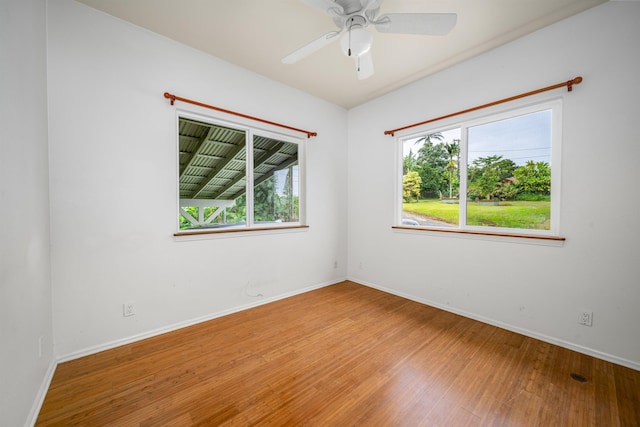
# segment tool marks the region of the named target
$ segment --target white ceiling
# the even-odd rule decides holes
[[[409,83],[606,1],[602,0],[382,0],[379,16],[388,13],[458,13],[457,26],[447,36],[432,36],[385,34],[372,30],[373,38],[372,52],[375,74],[366,80],[358,81],[353,61],[342,54],[337,42],[325,47],[295,64],[285,65],[280,61],[283,57],[324,34],[336,29],[331,18],[298,0],[77,0],[83,3],[212,55],[346,108],[351,108]]]

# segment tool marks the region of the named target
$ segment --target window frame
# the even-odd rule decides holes
[[[507,108],[492,107],[482,112],[468,113],[463,118],[457,117],[443,120],[438,123],[431,123],[402,132],[397,133],[395,137],[396,147],[395,163],[396,175],[394,202],[393,229],[443,232],[455,235],[498,236],[561,241],[565,240],[560,234],[561,169],[562,124],[563,100],[560,96],[526,102],[515,102]],[[459,194],[467,194],[468,174],[468,142],[469,128],[547,110],[551,110],[551,157],[550,226],[548,230],[542,230],[518,228],[480,226],[466,224],[466,214],[467,202],[466,198],[460,198],[458,225],[449,227],[402,225],[403,185],[403,146],[405,141],[434,133],[460,128],[460,177]]]
[[[277,127],[242,119],[230,119],[220,115],[205,114],[184,109],[176,109],[175,124],[174,130],[176,138],[175,152],[176,156],[175,166],[176,200],[174,237],[191,237],[201,235],[217,235],[236,236],[247,235],[243,232],[267,232],[303,229],[308,229],[306,214],[306,148],[307,138],[292,131],[283,131]],[[180,229],[180,137],[179,132],[180,122],[182,118],[222,127],[231,128],[245,133],[245,196],[246,224],[217,228],[206,228]],[[254,224],[254,139],[255,135],[297,145],[298,167],[298,208],[299,216],[298,221],[280,223],[276,222]]]

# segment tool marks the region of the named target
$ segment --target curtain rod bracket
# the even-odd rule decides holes
[[[165,98],[170,99],[170,104],[173,106],[175,102],[176,98],[176,96],[167,92],[165,92],[164,95]]]
[[[568,81],[567,82],[567,88],[570,93],[573,89],[573,85],[576,84],[580,84],[582,81],[583,80],[581,76],[578,76],[573,79]]]

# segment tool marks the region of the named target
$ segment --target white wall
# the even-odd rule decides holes
[[[52,265],[56,352],[63,360],[188,322],[342,280],[346,274],[346,151],[347,111],[69,0],[49,1],[48,80],[50,111]],[[166,92],[319,133],[307,143],[308,230],[303,232],[233,237],[183,242],[174,241],[177,211],[177,178],[176,107],[190,109],[188,103],[172,107],[162,94]],[[137,303],[137,315],[124,318],[121,305],[130,299]],[[247,283],[251,293],[263,293],[262,299],[245,295]]]
[[[53,367],[53,353],[50,266],[49,257],[49,218],[46,77],[46,49],[45,2],[41,0],[11,0],[1,2],[0,11],[0,141],[0,424],[4,426],[18,426],[24,424],[39,396],[46,390],[47,380]]]
[[[640,57],[638,53],[640,2],[613,2],[599,6],[359,107],[349,111],[349,154],[348,171],[349,193],[349,278],[354,280],[519,331],[640,369],[640,261],[639,201],[636,188],[640,146],[638,126],[640,90]],[[392,232],[394,187],[394,138],[382,135],[384,131],[571,79],[580,74],[585,80],[570,93],[561,90],[548,95],[564,97],[562,172],[561,233],[567,240],[562,248],[493,240],[447,237],[424,233]],[[594,310],[593,328],[577,325],[577,315],[583,309]]]

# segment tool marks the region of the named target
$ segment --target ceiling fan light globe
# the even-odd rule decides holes
[[[360,56],[366,53],[370,50],[372,42],[372,34],[364,28],[358,25],[359,26],[354,26],[343,34],[340,40],[341,50],[345,56],[356,57]]]

